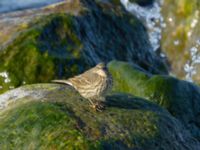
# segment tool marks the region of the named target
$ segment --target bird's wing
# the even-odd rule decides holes
[[[93,85],[95,82],[99,80],[100,76],[96,73],[94,72],[96,71],[92,71],[96,68],[92,68],[87,71],[79,75],[73,77],[66,80],[54,80],[51,82],[60,83],[67,84],[72,86],[76,88],[80,87],[89,86]]]
[[[91,85],[95,83],[95,81],[97,81],[99,77],[99,75],[95,73],[91,72],[86,72],[82,74],[69,79],[68,80],[69,82],[73,84],[73,86],[83,86],[83,87],[87,85]]]

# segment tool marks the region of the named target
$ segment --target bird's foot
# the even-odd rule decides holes
[[[91,105],[92,108],[99,112],[102,112],[105,108],[105,104],[103,102],[99,102],[93,105]]]

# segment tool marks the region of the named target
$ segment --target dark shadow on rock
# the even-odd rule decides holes
[[[109,141],[102,141],[102,144],[103,150],[143,150],[139,148],[130,148],[125,144],[121,141],[112,140],[114,141],[111,140]]]
[[[168,112],[166,111],[157,105],[153,103],[143,99],[136,97],[135,97],[131,95],[120,93],[116,94],[114,94],[106,97],[106,101],[105,103],[107,107],[112,107],[124,109],[134,109],[147,110],[160,111],[158,112],[163,111]]]

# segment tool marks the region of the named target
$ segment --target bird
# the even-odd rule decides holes
[[[52,82],[57,83],[65,84],[69,85],[73,87],[78,91],[80,95],[89,101],[92,107],[93,108],[98,111],[100,111],[104,109],[105,107],[105,97],[109,92],[112,88],[113,83],[113,79],[111,73],[109,72],[107,67],[105,63],[99,63],[94,67],[84,72],[83,73],[73,77],[66,80],[52,80]]]

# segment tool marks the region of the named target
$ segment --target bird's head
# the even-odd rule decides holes
[[[100,63],[96,65],[96,68],[101,69],[106,69],[106,64],[104,63]]]
[[[102,76],[107,76],[108,69],[107,68],[105,63],[100,63],[98,64],[97,64],[95,68],[96,68],[96,73],[97,73]]]

